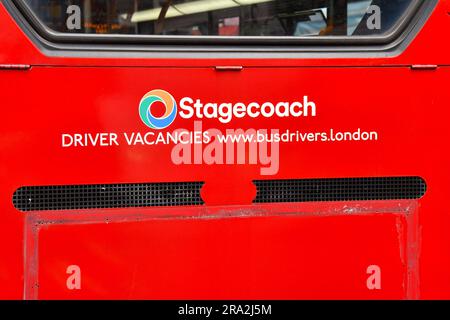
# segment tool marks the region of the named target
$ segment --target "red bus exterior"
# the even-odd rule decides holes
[[[0,299],[376,299],[450,299],[450,212],[445,204],[448,196],[450,175],[448,141],[450,63],[448,33],[450,22],[450,0],[441,0],[436,3],[399,51],[382,52],[307,52],[297,56],[273,52],[190,52],[149,54],[145,51],[86,50],[68,47],[55,55],[51,48],[38,44],[9,9],[10,1],[0,1],[0,81],[3,121],[0,131],[0,202],[2,222],[0,226]],[[205,163],[177,164],[171,161],[172,145],[115,144],[111,143],[66,147],[62,146],[62,135],[109,133],[145,133],[150,130],[139,118],[138,106],[144,94],[155,89],[165,90],[178,100],[184,97],[198,98],[205,102],[256,102],[301,101],[305,95],[317,106],[316,116],[300,118],[249,117],[235,118],[229,124],[207,117],[202,119],[202,129],[213,128],[224,131],[228,128],[298,130],[307,133],[366,130],[378,132],[376,141],[304,142],[279,143],[279,168],[270,176],[261,175],[260,166],[252,164]],[[191,182],[202,181],[201,196],[203,204],[183,206],[20,211],[13,204],[13,195],[20,187],[134,183]],[[418,199],[401,199],[311,202],[254,203],[257,190],[254,180],[267,180],[411,176],[423,178],[427,186],[426,193]],[[193,130],[193,120],[177,117],[169,130],[183,128]],[[81,287],[69,288],[72,268],[81,272]],[[371,287],[370,283],[373,269],[379,274],[380,286]]]

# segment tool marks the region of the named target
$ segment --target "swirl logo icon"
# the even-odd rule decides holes
[[[139,107],[139,113],[142,121],[149,127],[153,129],[163,129],[167,127],[175,120],[177,113],[177,105],[175,100],[172,95],[163,90],[157,89],[149,92],[144,95],[140,102]],[[155,102],[159,102],[163,103],[165,107],[165,111],[163,115],[159,117],[154,116],[151,111],[151,107]]]

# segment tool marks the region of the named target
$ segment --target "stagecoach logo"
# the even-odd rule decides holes
[[[297,101],[291,102],[285,101],[281,101],[274,103],[266,101],[262,103],[254,102],[247,103],[237,102],[224,102],[220,103],[216,102],[205,102],[197,98],[185,97],[179,100],[178,105],[172,95],[165,91],[160,89],[149,91],[141,100],[139,106],[139,113],[144,124],[153,129],[162,129],[166,128],[173,123],[177,115],[177,110],[179,105],[179,116],[184,119],[189,119],[193,118],[202,119],[216,119],[223,124],[228,124],[235,118],[249,117],[254,118],[263,117],[267,118],[276,117],[316,117],[316,104],[310,100],[308,96],[303,96],[303,101]],[[156,116],[152,106],[157,102],[163,103],[165,109],[164,113],[161,117]]]
[[[169,126],[175,120],[177,113],[177,105],[175,100],[172,95],[163,90],[157,89],[149,92],[144,95],[140,102],[139,107],[139,113],[142,121],[149,127],[153,129],[163,129]],[[157,117],[152,114],[151,106],[156,102],[161,102],[165,107],[165,111],[161,117]]]

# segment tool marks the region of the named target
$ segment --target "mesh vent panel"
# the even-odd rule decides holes
[[[86,185],[44,186],[28,186],[17,189],[13,196],[13,203],[16,208],[21,211],[55,210],[109,208],[145,207],[158,206],[175,206],[202,205],[203,201],[200,196],[200,192],[203,182],[178,182],[174,183],[151,183],[129,184],[108,184]]]
[[[376,178],[347,178],[325,179],[278,180],[258,180],[254,181],[257,188],[257,195],[253,202],[258,203],[281,202],[309,202],[332,201],[384,200],[403,199],[416,199],[420,198],[425,194],[426,188],[426,183],[421,177],[378,177]]]

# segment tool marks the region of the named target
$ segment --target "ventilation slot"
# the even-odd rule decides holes
[[[200,192],[203,182],[177,182],[175,183],[151,183],[129,184],[108,184],[86,185],[44,186],[28,186],[17,189],[13,196],[13,203],[16,208],[21,211],[59,210],[82,209],[109,208],[149,207],[158,206],[179,206],[202,205],[203,201],[200,196]]]
[[[426,183],[421,177],[378,177],[376,178],[347,178],[325,179],[278,180],[259,180],[253,181],[257,188],[257,194],[254,203],[293,202],[346,201],[376,200],[413,199],[419,199],[425,194],[426,188]]]

